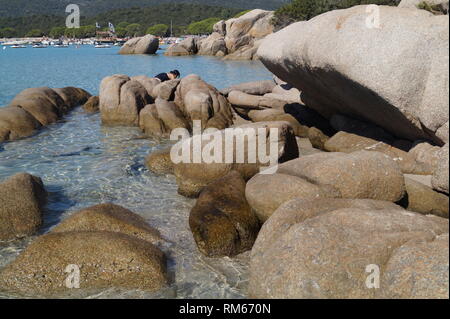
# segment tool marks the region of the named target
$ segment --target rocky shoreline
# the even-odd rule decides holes
[[[448,298],[449,260],[448,95],[448,16],[435,16],[423,10],[386,7],[379,7],[384,20],[382,28],[366,29],[366,6],[332,11],[305,22],[297,23],[267,37],[259,43],[257,56],[274,75],[273,80],[238,84],[220,91],[193,74],[178,80],[164,82],[145,76],[112,75],[101,82],[98,98],[76,89],[29,89],[19,94],[8,108],[0,109],[0,137],[7,141],[28,136],[38,128],[56,121],[61,115],[47,111],[53,106],[66,110],[85,103],[85,110],[100,111],[102,125],[139,128],[147,139],[167,139],[179,128],[188,134],[183,143],[190,154],[214,155],[218,161],[174,162],[172,152],[175,146],[149,154],[144,163],[154,174],[175,175],[179,194],[197,200],[189,215],[189,228],[200,253],[210,258],[234,257],[250,252],[248,298]],[[65,283],[67,265],[79,265],[82,288],[113,287],[156,291],[172,283],[167,271],[168,256],[160,247],[165,240],[158,231],[137,215],[123,207],[100,203],[74,214],[34,241],[12,262],[0,271],[0,287],[9,291],[42,294],[54,294],[67,290]],[[41,227],[46,195],[45,186],[39,178],[28,174],[19,174],[0,183],[0,241],[34,235]],[[277,169],[270,173],[265,170],[275,167],[260,159],[250,160],[255,151],[246,132],[257,132],[258,148],[274,151]],[[244,141],[242,150],[233,142],[230,150],[222,147],[212,148],[206,143],[195,149],[196,139],[223,140],[230,131]],[[215,27],[226,32],[224,43],[235,23]],[[9,120],[14,112],[26,112],[26,117]],[[375,282],[367,281],[374,269],[379,275]],[[233,161],[225,161],[226,151],[230,151]],[[354,40],[364,49],[355,51]],[[52,101],[59,96],[64,103]]]

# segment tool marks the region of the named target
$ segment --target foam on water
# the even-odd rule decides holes
[[[160,231],[167,242],[161,247],[167,255],[172,283],[168,288],[153,294],[140,291],[126,291],[115,289],[99,291],[77,291],[61,297],[100,298],[244,298],[246,293],[248,253],[232,259],[228,258],[211,259],[203,256],[198,252],[188,225],[189,212],[195,202],[178,195],[175,180],[172,176],[158,176],[149,172],[143,165],[144,159],[150,152],[167,146],[169,142],[145,139],[137,128],[113,127],[101,127],[99,115],[87,115],[79,107],[59,123],[49,126],[33,137],[0,145],[0,181],[18,172],[26,172],[41,177],[49,193],[49,199],[44,218],[44,226],[38,235],[44,233],[79,209],[105,202],[110,202],[121,205],[139,214]],[[239,82],[271,78],[262,66],[253,62],[226,63],[216,59],[204,57],[168,58],[161,56],[118,56],[114,48],[109,52],[86,49],[63,49],[19,50],[15,58],[0,52],[0,60],[8,75],[0,79],[0,105],[5,105],[16,94],[25,88],[42,86],[59,87],[70,85],[82,87],[95,94],[102,77],[117,73],[133,75],[149,73],[142,70],[146,66],[152,73],[177,68],[187,73],[197,73],[219,88]],[[0,243],[0,268],[10,262],[32,241],[32,237],[24,240]],[[13,298],[18,296],[0,293],[1,298]],[[73,65],[80,66],[75,70]]]

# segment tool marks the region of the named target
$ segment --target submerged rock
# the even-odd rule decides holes
[[[47,198],[47,193],[40,178],[25,173],[21,173],[15,175],[0,183],[0,240],[8,240],[33,235],[39,228],[42,224],[43,220],[43,211]]]
[[[122,233],[134,237],[153,243],[156,243],[162,239],[159,232],[148,224],[142,217],[123,207],[112,204],[101,204],[78,211],[52,229],[51,233],[90,231],[102,231]]]
[[[152,172],[156,174],[174,174],[174,168],[175,164],[172,162],[170,154],[171,152],[171,147],[164,149],[155,151],[149,154],[145,160],[145,164],[148,169]]]
[[[68,231],[70,232],[52,233],[41,236],[29,245],[15,260],[0,271],[0,286],[7,291],[20,292],[30,294],[48,295],[72,291],[67,284],[68,278],[75,270],[79,270],[80,280],[79,285],[81,289],[123,288],[128,289],[138,289],[152,291],[162,288],[167,284],[166,263],[164,255],[158,248],[149,242],[122,233],[99,231]]]
[[[231,171],[228,175],[212,182],[202,190],[200,196],[190,214],[189,224],[198,248],[203,254],[209,257],[218,257],[227,256],[232,257],[251,249],[259,231],[260,225],[256,216],[252,211],[245,198],[245,181],[237,171]]]
[[[159,48],[159,39],[151,35],[145,35],[147,36],[134,38],[127,41],[120,50],[119,53],[124,55],[131,54],[155,54]]]

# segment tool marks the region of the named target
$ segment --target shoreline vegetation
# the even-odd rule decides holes
[[[449,17],[442,15],[445,0],[423,6],[421,1],[325,1],[295,0],[278,12],[255,9],[226,20],[204,22],[213,30],[206,39],[189,38],[168,48],[165,55],[174,56],[201,54],[247,60],[258,59],[274,75],[272,80],[241,83],[219,90],[194,73],[164,82],[147,76],[110,75],[101,81],[98,97],[76,88],[53,89],[43,88],[28,89],[18,94],[7,108],[0,108],[0,141],[11,143],[58,119],[75,105],[84,105],[86,111],[100,112],[100,125],[139,129],[144,138],[154,141],[167,140],[176,129],[187,133],[177,149],[189,153],[186,161],[174,161],[173,146],[150,153],[143,163],[152,174],[174,176],[179,195],[196,200],[188,216],[189,228],[199,253],[208,258],[234,258],[245,253],[248,258],[248,285],[244,294],[249,298],[350,299],[449,298],[449,121],[448,76]],[[14,260],[0,271],[0,287],[7,291],[44,296],[67,292],[64,269],[68,265],[82,270],[79,285],[86,289],[118,288],[157,291],[178,283],[168,267],[173,249],[154,227],[130,210],[116,205],[100,203],[73,213],[46,234],[39,236]],[[41,178],[28,174],[18,174],[0,182],[0,239],[11,240],[36,234],[42,224],[47,194]],[[155,54],[160,41],[150,34],[128,40],[120,54]],[[387,5],[376,7],[383,19],[383,28],[367,27],[368,2]],[[272,167],[266,162],[267,149],[276,160]],[[237,143],[223,144],[230,131]],[[200,154],[202,161],[191,160]]]

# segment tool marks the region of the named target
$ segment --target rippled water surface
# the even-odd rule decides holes
[[[123,291],[112,289],[106,291],[76,292],[75,297],[102,298],[238,298],[245,297],[248,258],[245,254],[237,258],[208,259],[199,254],[189,230],[188,221],[189,212],[195,201],[177,195],[175,179],[170,176],[157,176],[147,171],[143,164],[145,156],[153,150],[167,146],[168,142],[144,139],[137,128],[101,128],[99,115],[87,115],[79,107],[59,123],[52,125],[33,137],[10,143],[0,144],[0,180],[19,172],[27,172],[41,177],[50,193],[42,234],[78,209],[104,202],[112,202],[130,209],[144,217],[149,223],[159,229],[168,242],[162,248],[169,257],[169,271],[173,279],[171,286],[155,294],[136,291]],[[241,82],[271,78],[269,74],[259,62],[226,62],[210,57],[184,57],[174,58],[164,57],[161,52],[155,56],[119,56],[116,48],[103,49],[83,48],[9,49],[0,51],[0,66],[2,70],[0,81],[0,105],[7,105],[14,96],[25,88],[43,86],[55,87],[74,86],[81,87],[96,95],[102,77],[118,73],[132,75],[145,74],[151,76],[155,74],[177,68],[185,75],[195,73],[218,88]],[[0,244],[0,268],[16,257],[33,238]],[[11,298],[15,296],[0,293],[0,297]]]

